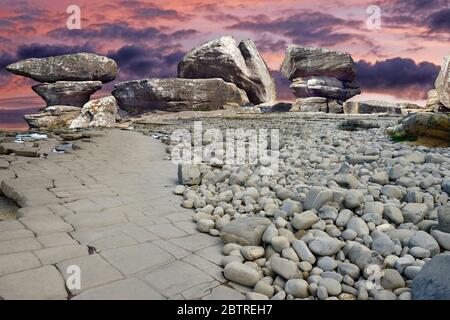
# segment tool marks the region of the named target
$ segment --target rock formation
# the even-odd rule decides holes
[[[120,108],[132,113],[138,113],[155,110],[172,111],[183,111],[188,110],[207,111],[240,106],[249,102],[245,92],[232,83],[225,82],[221,79],[190,79],[170,78],[162,79],[154,78],[150,79],[137,80],[118,83],[112,93],[117,100]]]
[[[239,88],[245,91],[250,101],[255,104],[259,104],[275,100],[276,98],[276,91],[274,81],[270,74],[266,64],[256,48],[255,44],[250,40],[242,41],[238,44],[234,38],[230,36],[225,37],[205,43],[187,53],[178,65],[178,77],[193,79],[220,78],[227,82],[233,83]]]
[[[106,57],[88,53],[79,53],[43,58],[34,58],[22,60],[7,66],[6,70],[18,75],[22,75],[43,83],[34,86],[31,88],[47,102],[47,108],[43,109],[41,113],[25,115],[24,118],[32,128],[45,128],[66,127],[70,125],[72,121],[80,115],[81,109],[89,100],[91,95],[102,88],[102,83],[106,83],[115,79],[118,67],[114,61]]]
[[[54,83],[44,83],[33,86],[32,89],[46,101],[47,106],[62,105],[81,107],[88,102],[92,94],[101,89],[102,85],[101,81],[59,81]]]
[[[71,129],[83,128],[96,127],[114,127],[116,122],[117,112],[117,103],[116,99],[112,96],[108,96],[100,99],[93,100],[85,104],[81,110],[81,114],[73,121],[70,126]]]
[[[425,109],[428,111],[439,112],[450,112],[450,56],[446,56],[448,57],[444,57],[440,72],[438,76],[435,81],[435,88],[429,91],[426,105]]]
[[[372,100],[368,100],[366,101],[348,101],[344,103],[344,113],[349,114],[368,114],[377,113],[398,114],[402,114],[402,107],[396,104],[384,101]]]
[[[293,111],[305,111],[307,112],[316,111],[339,113],[343,113],[343,102],[360,93],[359,84],[355,81],[356,75],[356,67],[354,62],[350,55],[342,52],[321,48],[308,48],[294,45],[290,45],[286,50],[286,54],[281,69],[282,74],[292,81],[291,89],[294,95],[299,98],[294,105]],[[311,106],[311,101],[314,101],[314,107]],[[325,98],[319,100],[311,98]]]

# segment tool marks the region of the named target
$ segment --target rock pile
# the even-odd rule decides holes
[[[293,106],[293,111],[322,112],[343,113],[343,102],[360,93],[359,84],[355,81],[356,75],[356,67],[354,62],[349,54],[322,48],[308,48],[294,45],[290,45],[286,50],[286,54],[281,69],[283,75],[292,80],[291,89],[293,93],[298,99]]]
[[[45,58],[37,58],[27,59],[8,65],[5,69],[15,74],[31,78],[42,83],[31,88],[46,101],[47,106],[40,114],[26,115],[25,119],[31,127],[45,128],[49,128],[62,126],[67,127],[80,113],[82,108],[89,100],[91,95],[102,88],[102,83],[106,83],[115,79],[117,72],[117,64],[112,60],[106,57],[88,53],[78,53]]]
[[[450,112],[450,56],[446,56],[443,61],[440,72],[435,82],[435,89],[430,90],[428,93],[428,97],[427,101],[426,108],[427,109],[437,112]]]

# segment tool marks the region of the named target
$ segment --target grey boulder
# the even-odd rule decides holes
[[[53,83],[45,83],[36,85],[31,88],[45,100],[48,106],[63,105],[81,107],[89,101],[91,95],[102,88],[102,83],[99,81],[60,81]]]

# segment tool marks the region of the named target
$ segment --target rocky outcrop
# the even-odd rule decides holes
[[[73,120],[80,115],[81,108],[76,107],[72,106],[51,106],[44,109],[40,112],[36,114],[29,114],[24,116],[25,121],[28,123],[31,128],[49,129],[54,128],[65,128],[69,127]]]
[[[248,98],[244,91],[238,88],[234,84],[226,82],[221,79],[190,79],[170,78],[162,79],[155,78],[139,80],[129,81],[116,84],[112,94],[117,100],[120,108],[132,113],[138,113],[155,110],[170,111],[183,111],[188,110],[205,111],[236,107],[248,103]]]
[[[276,99],[276,94],[275,83],[269,72],[266,64],[257,49],[253,41],[249,40],[242,41],[238,44],[234,38],[230,36],[226,36],[219,39],[207,42],[195,48],[186,54],[180,62],[178,66],[178,78],[198,79],[207,78],[220,78],[227,82],[233,83],[239,88],[245,91],[250,101],[255,104],[265,103]]]
[[[429,140],[427,142],[434,144],[434,143],[446,145],[450,145],[450,114],[446,113],[414,113],[402,119],[398,125],[389,129],[388,133],[398,139],[417,139],[424,138]]]
[[[37,81],[42,82],[73,81],[99,81],[106,83],[115,79],[118,67],[114,60],[94,54],[88,53],[77,53],[44,58],[34,58],[22,60],[7,66],[6,70],[15,74],[31,78]]]
[[[356,73],[355,63],[349,54],[322,48],[309,48],[293,45],[291,45],[287,48],[285,57],[281,69],[282,74],[293,81],[290,87],[293,94],[298,98],[292,111],[317,111],[337,113],[343,113],[343,102],[360,93],[359,84],[355,81]],[[311,98],[323,98],[319,104],[315,103],[319,100]],[[314,107],[311,106],[311,101],[314,101]]]
[[[442,104],[448,109],[450,109],[450,56],[446,56],[448,57],[445,57],[441,66],[441,69],[439,74],[435,82],[435,88],[439,96],[439,99]]]
[[[99,81],[59,81],[54,83],[44,83],[33,86],[32,89],[46,101],[47,106],[62,105],[81,107],[90,100],[91,95],[102,88],[102,83]]]
[[[117,101],[113,96],[109,96],[94,100],[93,100],[85,104],[81,110],[80,114],[77,118],[73,120],[70,126],[71,129],[85,128],[96,127],[114,127],[116,122],[117,112]]]
[[[286,50],[286,54],[281,69],[282,74],[291,80],[298,78],[302,78],[315,76],[322,77],[320,76],[332,77],[344,82],[353,82],[356,77],[356,67],[354,62],[349,54],[333,50],[322,48],[311,48],[294,45],[289,45]]]
[[[348,101],[344,103],[344,113],[349,114],[368,114],[377,113],[398,114],[402,114],[402,107],[396,104],[384,101],[372,100],[368,100],[366,101]]]

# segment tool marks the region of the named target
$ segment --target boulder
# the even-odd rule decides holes
[[[82,128],[95,127],[114,127],[116,122],[117,112],[117,101],[113,96],[109,96],[94,100],[93,100],[85,104],[81,110],[81,114],[70,124],[70,129]]]
[[[445,106],[440,102],[440,98],[438,93],[436,89],[431,89],[433,90],[428,91],[426,105],[424,111],[442,112],[445,108]]]
[[[325,97],[341,101],[345,101],[356,95],[361,93],[361,90],[358,88],[346,88],[345,83],[341,81],[331,77],[324,77],[316,77],[298,78],[294,79],[290,87],[292,92],[295,96],[299,98],[310,97]]]
[[[414,300],[450,300],[450,277],[448,276],[450,267],[450,254],[441,254],[436,256],[430,261],[426,263],[417,276],[414,278],[412,286],[412,296]]]
[[[202,111],[206,111],[222,109],[232,107],[238,107],[249,102],[244,91],[238,88],[234,84],[225,82],[221,79],[188,79],[170,78],[162,79],[154,78],[117,83],[112,93],[117,100],[120,108],[129,112],[137,113],[156,110],[171,111],[187,111],[191,110]]]
[[[445,57],[441,66],[441,69],[439,74],[435,82],[435,88],[439,96],[439,99],[442,104],[448,109],[450,109],[450,56],[446,56],[448,57]]]
[[[413,138],[417,139],[424,138],[431,142],[441,143],[448,146],[450,139],[450,114],[444,113],[413,113],[400,120],[399,125],[393,127],[388,129],[388,133],[398,138]]]
[[[293,112],[327,112],[328,110],[327,98],[321,97],[312,97],[308,98],[302,98],[298,99],[294,102],[290,111]]]
[[[32,89],[46,101],[47,106],[62,105],[81,107],[89,101],[91,95],[103,87],[101,81],[59,81],[54,83],[46,83],[33,86]]]
[[[73,120],[77,118],[80,114],[81,108],[72,106],[63,106],[58,105],[54,106],[51,106],[44,109],[39,113],[35,114],[28,114],[23,116],[25,120],[31,128],[41,128],[45,129],[64,128],[68,128],[71,124]]]
[[[229,224],[225,225],[220,234],[220,236],[225,243],[237,243],[244,246],[258,246],[261,244],[262,236],[267,227],[271,222],[269,219],[260,217],[245,217],[243,218],[239,218],[232,220]]]
[[[7,66],[6,70],[12,73],[23,76],[28,77],[40,82],[75,81],[99,81],[106,83],[115,79],[118,67],[115,61],[106,57],[88,53],[78,53],[42,58],[34,58],[22,60]]]
[[[251,40],[242,41],[238,44],[234,38],[230,36],[225,36],[218,39],[207,42],[195,48],[186,54],[180,62],[178,66],[178,77],[192,79],[220,78],[227,82],[233,83],[239,88],[246,92],[251,103],[258,104],[268,102],[276,99],[275,83],[269,72],[267,66],[255,45]]]
[[[332,77],[342,81],[351,82],[356,78],[356,67],[354,62],[349,54],[333,50],[322,48],[310,48],[293,45],[289,45],[286,51],[285,57],[281,67],[281,71],[283,75],[292,80],[296,78],[301,78],[313,76],[323,76]]]
[[[348,101],[344,103],[344,113],[349,114],[366,114],[379,113],[398,114],[402,114],[402,108],[395,104],[383,101],[371,100],[366,101]]]

